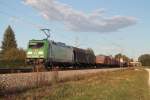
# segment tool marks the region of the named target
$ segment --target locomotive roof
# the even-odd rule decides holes
[[[30,42],[34,41],[35,42],[39,42],[46,41],[46,39],[41,40],[37,40],[33,39],[28,41],[30,41]]]
[[[48,41],[56,45],[65,47],[72,48],[72,46],[67,45],[64,43],[60,42],[56,42],[52,40]]]
[[[37,42],[48,41],[56,45],[64,47],[72,48],[77,49],[82,51],[91,52],[87,50],[89,49],[84,49],[80,48],[67,45],[65,43],[61,42],[56,42],[52,40],[42,39],[44,40],[37,40],[33,39],[29,41],[31,42],[34,41],[32,42]]]

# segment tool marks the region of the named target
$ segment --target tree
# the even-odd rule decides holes
[[[123,55],[120,53],[118,54],[117,55],[116,53],[115,58],[118,59],[122,58]]]
[[[119,58],[123,58],[123,61],[127,61],[128,62],[130,60],[128,56],[127,58],[127,56],[120,53],[119,53],[115,55],[115,58],[119,60],[121,59]]]
[[[22,49],[18,49],[17,47],[17,43],[15,37],[14,31],[12,29],[10,25],[9,25],[6,30],[5,30],[3,39],[2,44],[1,50],[2,48],[1,54],[2,52],[1,56],[2,54],[1,58],[1,62],[4,63],[1,65],[6,66],[17,66],[24,65],[26,54],[24,50]]]
[[[6,61],[12,62],[19,61],[24,61],[25,60],[26,54],[24,50],[23,49],[19,49],[13,48],[11,49],[6,51],[3,55],[4,55],[3,59]]]
[[[1,46],[2,52],[3,54],[4,52],[13,48],[17,49],[17,45],[14,32],[11,27],[10,25],[9,25],[6,30],[5,30],[3,39],[2,44],[2,48]]]
[[[144,54],[140,56],[139,55],[138,61],[142,63],[142,66],[150,66],[150,54]]]
[[[26,54],[24,50],[23,49],[19,49],[13,48],[9,50],[8,50],[3,53],[3,57],[2,64],[1,63],[2,67],[6,66],[4,67],[16,67],[25,66],[25,60]]]

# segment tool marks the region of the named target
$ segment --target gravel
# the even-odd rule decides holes
[[[95,69],[83,70],[79,70],[63,71],[58,71],[44,72],[40,72],[24,73],[8,74],[0,74],[0,94],[4,95],[5,94],[9,92],[12,93],[12,92],[21,91],[27,89],[38,87],[42,85],[48,85],[53,83],[54,81],[59,80],[63,80],[67,78],[73,78],[73,77],[87,74],[100,72],[101,71],[110,71],[119,70],[119,68],[114,68],[112,69]]]

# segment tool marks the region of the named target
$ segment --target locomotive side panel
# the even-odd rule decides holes
[[[65,63],[73,63],[74,60],[73,57],[74,59],[73,48],[68,46],[62,45],[61,45],[57,43],[52,42],[51,44],[50,42],[49,56],[49,58],[53,61],[51,62]]]

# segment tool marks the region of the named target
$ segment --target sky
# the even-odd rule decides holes
[[[96,54],[114,55],[121,52],[121,53],[125,54],[130,57],[136,58],[142,54],[150,52],[150,44],[149,46],[150,41],[149,36],[150,28],[147,26],[150,26],[150,14],[149,12],[150,8],[149,3],[150,5],[150,0],[8,0],[0,0],[0,41],[2,41],[4,32],[8,25],[11,25],[15,33],[17,42],[18,43],[18,47],[26,49],[28,41],[32,39],[42,39],[46,36],[39,30],[42,28],[47,28],[51,29],[51,39],[58,42],[62,42],[72,46],[76,46],[82,48],[92,48]]]

